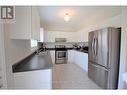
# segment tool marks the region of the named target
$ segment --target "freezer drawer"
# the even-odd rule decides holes
[[[93,63],[94,64],[90,63],[88,65],[88,75],[90,79],[91,79],[98,85],[104,89],[106,89],[108,84],[107,85],[108,81],[108,70],[103,67],[99,66],[100,65],[96,65]]]

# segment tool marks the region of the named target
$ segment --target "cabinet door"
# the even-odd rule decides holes
[[[75,55],[74,50],[68,50],[68,63],[75,63]]]
[[[15,89],[52,89],[52,70],[51,69],[48,69],[44,70],[40,70],[30,71],[24,72],[14,73],[14,83]]]
[[[32,39],[36,40],[40,40],[40,20],[39,13],[36,7],[32,7]]]
[[[37,25],[36,23],[37,27],[37,36],[36,36],[38,41],[40,41],[40,16],[38,10],[37,11]]]
[[[9,34],[11,34],[11,38],[14,39],[31,39],[31,7],[26,6],[28,7],[22,6],[18,6],[16,7],[15,8],[15,22],[11,24],[8,25],[8,27],[11,33]]]
[[[87,72],[88,72],[88,54],[78,51],[74,50],[69,50],[68,53],[68,63],[76,64],[78,66]]]

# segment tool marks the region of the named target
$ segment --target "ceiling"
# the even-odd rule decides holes
[[[121,7],[115,6],[41,6],[43,7],[39,7],[39,11],[41,19],[41,25],[45,30],[54,31],[62,31],[73,32],[77,31],[82,28],[94,22],[98,21],[102,21],[112,17],[120,14],[121,12]],[[70,20],[71,21],[65,22],[64,19],[64,15],[66,11],[69,13],[71,13]]]

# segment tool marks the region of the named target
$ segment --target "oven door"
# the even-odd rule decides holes
[[[60,60],[64,59],[62,60],[67,59],[67,51],[56,51],[56,59]]]

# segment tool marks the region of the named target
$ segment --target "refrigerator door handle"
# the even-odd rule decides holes
[[[96,39],[95,37],[94,44],[94,53],[96,57]]]
[[[90,63],[93,67],[99,68],[102,69],[102,67],[103,66],[97,65]],[[104,67],[103,68],[105,71],[110,71]]]
[[[94,39],[93,37],[92,44],[92,52],[94,56]]]
[[[95,44],[94,42],[95,50],[95,56],[97,56],[97,39],[95,39]]]
[[[96,58],[96,52],[95,41],[96,41],[94,37],[94,42],[93,47],[94,55]]]

